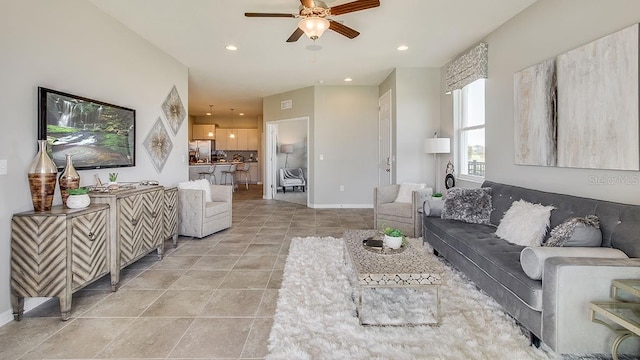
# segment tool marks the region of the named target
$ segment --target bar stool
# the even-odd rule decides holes
[[[244,163],[240,169],[236,169],[236,173],[242,173],[237,176],[240,176],[240,178],[237,180],[241,181],[242,177],[241,179],[242,174],[245,174],[244,175],[245,185],[247,190],[249,189],[248,184],[250,177],[249,171],[250,165],[249,163]]]
[[[207,172],[199,172],[199,179],[206,179],[208,175],[209,179],[209,182],[212,184],[216,184],[217,182],[217,180],[215,174],[215,169],[216,165],[214,164],[210,166]],[[212,180],[213,177],[213,182]]]
[[[227,170],[222,170],[221,173],[221,184],[223,185],[227,185],[228,183],[228,178],[230,175],[231,179],[231,183],[233,191],[235,191],[236,187],[235,178],[235,174],[237,166],[236,164],[232,164]],[[222,182],[223,180],[224,178],[224,182]]]

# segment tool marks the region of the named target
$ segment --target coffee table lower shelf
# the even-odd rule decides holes
[[[361,325],[395,326],[436,325],[440,322],[440,275],[425,258],[429,256],[422,247],[421,241],[414,239],[410,240],[407,249],[401,253],[390,255],[377,254],[363,248],[363,240],[376,234],[376,230],[350,230],[345,232],[344,238],[345,242],[344,261],[350,275],[350,282],[353,288],[353,298],[356,304],[357,314]]]

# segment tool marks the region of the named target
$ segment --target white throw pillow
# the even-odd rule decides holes
[[[182,182],[178,184],[178,189],[191,189],[202,190],[206,193],[204,197],[206,202],[212,202],[211,195],[211,189],[210,185],[211,185],[209,181],[205,179],[201,179],[199,180],[194,180],[186,182]]]
[[[499,225],[495,234],[499,237],[513,244],[525,246],[540,246],[549,227],[551,211],[556,208],[552,206],[544,206],[540,204],[533,204],[523,200],[519,200],[512,203],[511,207],[505,213]]]
[[[426,184],[422,183],[401,183],[395,202],[412,203],[412,192],[415,190],[421,190],[426,188]]]
[[[607,258],[629,258],[626,254],[618,249],[597,247],[526,247],[521,251],[520,258],[521,266],[526,275],[532,279],[537,280],[541,279],[544,271],[544,264],[546,259],[552,257],[576,257]]]

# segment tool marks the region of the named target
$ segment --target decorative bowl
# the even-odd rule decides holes
[[[388,247],[392,249],[399,249],[402,245],[402,237],[394,237],[386,235],[384,237],[384,244]]]
[[[86,208],[90,203],[90,198],[88,194],[82,194],[78,195],[69,195],[66,201],[66,203],[69,208],[76,209]]]

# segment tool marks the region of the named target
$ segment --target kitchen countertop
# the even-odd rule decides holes
[[[238,164],[243,162],[214,162],[212,163],[190,163],[189,166],[201,166],[220,165],[225,165]],[[259,161],[246,161],[243,163],[256,163]]]

